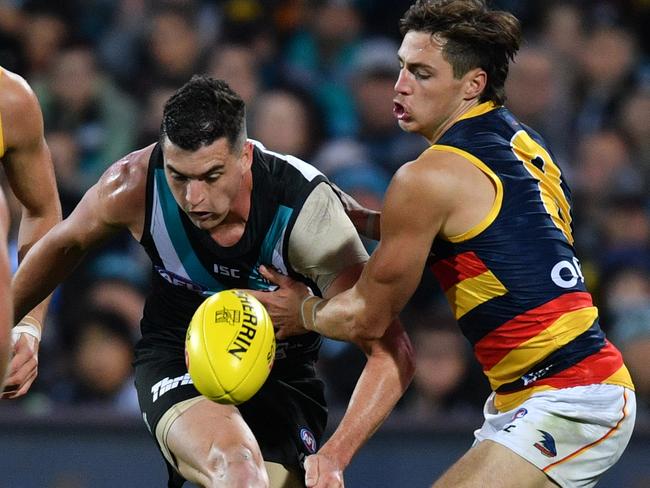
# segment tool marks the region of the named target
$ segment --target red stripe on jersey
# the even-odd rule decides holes
[[[489,333],[476,343],[474,347],[475,355],[485,371],[489,371],[492,367],[498,363],[510,352],[526,341],[534,337],[549,327],[565,313],[593,306],[591,295],[586,292],[572,292],[560,296],[540,306],[525,312],[508,321]]]
[[[430,268],[438,280],[444,292],[453,286],[466,279],[475,277],[489,271],[481,259],[473,252],[465,252],[436,262]]]
[[[543,379],[536,382],[535,386],[547,385],[556,388],[564,388],[584,385],[601,383],[612,375],[623,366],[623,359],[619,350],[606,340],[606,345],[599,351],[586,358],[580,362],[548,378]]]

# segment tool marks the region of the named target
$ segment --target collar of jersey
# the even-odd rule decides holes
[[[492,101],[487,101],[473,107],[461,115],[456,121],[457,122],[466,119],[479,116],[489,112],[494,109],[499,107]]]

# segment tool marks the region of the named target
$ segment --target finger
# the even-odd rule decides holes
[[[265,265],[261,265],[259,269],[263,277],[274,284],[281,286],[285,285],[289,281],[288,277]]]
[[[305,465],[304,463],[305,471],[305,483],[307,488],[314,487],[318,483],[319,473],[319,460],[317,456],[308,456],[305,460]]]
[[[12,399],[17,398],[26,394],[31,386],[35,380],[37,376],[37,370],[33,370],[28,376],[27,379],[19,384],[11,385],[6,386],[4,392],[3,390],[2,398]]]

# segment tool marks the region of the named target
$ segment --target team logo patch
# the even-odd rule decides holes
[[[528,412],[526,408],[519,408],[514,414],[512,418],[512,420],[518,419],[524,417]]]
[[[537,429],[542,435],[542,440],[535,443],[534,446],[544,455],[548,457],[555,457],[557,454],[554,438],[547,432]]]
[[[304,445],[310,454],[314,454],[317,449],[317,443],[315,438],[312,432],[307,428],[302,428],[300,431],[300,437]]]

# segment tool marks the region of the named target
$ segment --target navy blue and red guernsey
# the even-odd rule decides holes
[[[552,155],[539,135],[517,121],[507,109],[488,102],[475,107],[462,116],[429,150],[452,152],[466,158],[490,178],[496,188],[496,199],[490,212],[478,225],[463,234],[445,239],[437,237],[432,246],[431,268],[441,285],[463,333],[473,346],[474,352],[497,395],[494,405],[503,412],[517,406],[535,391],[600,383],[609,383],[634,388],[619,351],[606,338],[599,325],[597,309],[585,287],[584,280],[573,245],[570,206],[570,192]]]

